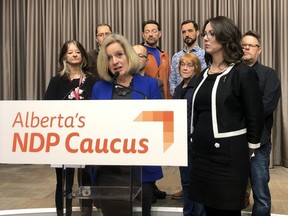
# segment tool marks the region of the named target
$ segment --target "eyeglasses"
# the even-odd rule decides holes
[[[186,65],[189,69],[190,68],[194,67],[194,64],[190,63],[186,64],[184,62],[180,62],[180,67],[185,67]]]
[[[250,50],[251,47],[255,48],[256,47],[260,47],[260,45],[256,44],[242,44],[241,47],[242,45],[242,49],[249,48]]]
[[[200,35],[204,38],[206,35],[208,39],[213,38],[215,37],[215,33],[212,31],[208,31],[210,32],[204,32]]]
[[[104,33],[100,33],[95,36],[100,37],[104,37],[105,36],[106,37],[111,34],[113,34],[111,32],[108,32]]]
[[[138,57],[142,59],[146,59],[147,57],[147,56],[142,54],[138,54]]]

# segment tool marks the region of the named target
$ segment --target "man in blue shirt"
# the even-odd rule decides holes
[[[205,69],[207,66],[204,58],[205,52],[202,48],[199,47],[197,40],[200,33],[199,27],[197,23],[195,21],[191,20],[186,20],[182,22],[181,26],[181,30],[183,38],[183,40],[185,44],[184,48],[180,51],[174,54],[172,58],[171,67],[171,71],[169,77],[170,94],[173,95],[175,89],[177,85],[179,85],[182,80],[182,78],[179,73],[178,69],[178,65],[180,57],[185,53],[189,52],[194,54],[197,55],[201,63],[201,70]]]

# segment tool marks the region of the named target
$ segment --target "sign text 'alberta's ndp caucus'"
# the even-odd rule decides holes
[[[187,113],[185,100],[114,100],[94,101],[0,101],[0,163],[31,164],[74,164],[83,165],[87,164],[104,165],[166,165],[183,166],[187,165]]]

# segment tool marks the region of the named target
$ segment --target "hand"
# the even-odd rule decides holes
[[[251,149],[250,147],[249,152],[249,158],[252,159],[250,158],[254,157],[254,155],[255,149]]]

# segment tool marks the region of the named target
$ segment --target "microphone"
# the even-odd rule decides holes
[[[114,88],[118,88],[120,87],[130,90],[132,92],[134,91],[135,92],[142,95],[144,98],[145,99],[147,99],[147,96],[142,92],[129,87],[125,86],[116,82],[118,81],[116,80],[118,77],[120,73],[117,71],[116,71],[113,76],[112,78],[114,86],[116,87]]]
[[[120,74],[118,71],[116,71],[113,76],[112,79],[115,84],[116,84],[117,80],[116,80]]]

